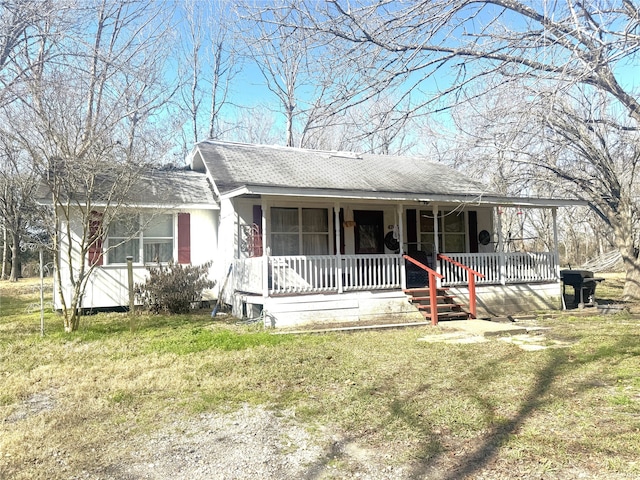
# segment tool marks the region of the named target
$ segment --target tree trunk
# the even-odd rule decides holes
[[[623,290],[623,301],[635,301],[640,300],[640,263],[635,248],[633,237],[633,219],[630,207],[627,202],[621,202],[620,210],[613,215],[612,224],[616,246],[621,254],[625,272],[625,284]]]
[[[65,332],[70,333],[78,330],[79,326],[82,309],[82,298],[84,290],[79,280],[74,287],[73,297],[70,310],[65,318],[64,326]]]
[[[293,128],[293,116],[294,106],[290,104],[287,106],[286,119],[286,147],[294,147]]]
[[[623,291],[623,300],[628,301],[636,301],[640,299],[640,263],[637,258],[624,262],[625,270],[625,283]]]
[[[623,301],[635,301],[640,300],[640,263],[638,259],[633,245],[633,241],[631,237],[628,240],[622,238],[618,247],[621,253],[625,272],[625,282],[623,290]]]
[[[12,239],[13,243],[12,248],[12,253],[11,270],[9,280],[13,282],[17,282],[20,275],[19,268],[20,270],[20,250],[19,252],[20,244],[20,235],[16,232],[12,232]]]
[[[0,280],[4,280],[7,278],[6,273],[7,262],[8,246],[8,236],[6,227],[3,221],[3,241],[2,260],[2,264],[0,276]]]

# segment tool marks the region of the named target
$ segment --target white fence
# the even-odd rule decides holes
[[[446,253],[448,257],[482,274],[485,278],[476,278],[476,284],[509,284],[543,282],[557,280],[557,268],[555,254],[547,252],[537,253],[516,252],[502,254],[492,253],[484,254]],[[444,275],[443,284],[452,286],[457,285],[466,285],[468,282],[467,271],[443,260],[439,260],[440,273]]]
[[[398,289],[402,286],[401,269],[403,260],[400,255],[379,255],[309,256],[281,256],[259,257],[236,260],[234,268],[234,290],[252,293],[263,294],[267,289],[269,294],[299,294],[384,289]],[[540,282],[557,280],[555,255],[551,253],[506,253],[502,255],[496,253],[482,254],[453,253],[446,256],[484,275],[484,278],[476,278],[476,284],[507,284]],[[444,275],[443,285],[468,285],[467,271],[446,261],[439,260],[439,272]],[[264,277],[264,259],[268,262],[268,277],[266,283]]]
[[[270,292],[276,294],[299,293],[316,293],[338,291],[338,280],[337,257],[333,256],[279,256],[277,257],[269,257],[270,284]]]
[[[267,287],[269,294],[298,294],[400,288],[400,278],[401,256],[381,255],[319,256],[282,256],[260,257],[235,260],[234,286],[237,291],[262,294]],[[268,259],[268,285],[264,284],[263,269],[265,258]]]
[[[350,255],[342,257],[343,261],[343,276],[344,280],[343,287],[345,291],[356,290],[387,289],[396,289],[401,287],[400,270],[402,259],[399,255]]]

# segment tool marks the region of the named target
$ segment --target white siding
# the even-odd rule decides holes
[[[128,281],[126,265],[104,265],[95,268],[88,280],[81,308],[110,308],[128,305]],[[190,213],[191,264],[198,265],[213,260],[215,266],[217,243],[217,237],[216,220],[218,212],[214,210],[190,209],[182,209],[175,212]],[[69,243],[69,238],[61,236],[61,263],[60,268],[64,295],[69,305],[72,288],[69,278],[69,261],[65,259]],[[72,234],[71,241],[73,266],[77,269],[81,260],[79,254],[79,240],[82,229],[78,216],[72,222]],[[145,266],[137,264],[133,266],[134,283],[142,283],[146,279],[148,272]],[[57,288],[54,288],[54,304],[57,309],[61,308],[61,300],[57,292]],[[66,226],[62,225],[62,232],[66,232]]]

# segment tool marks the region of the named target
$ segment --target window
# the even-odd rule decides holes
[[[174,216],[170,214],[158,214],[153,216],[147,215],[134,215],[120,216],[109,225],[108,243],[109,249],[107,255],[109,264],[126,263],[127,256],[131,256],[134,263],[147,263],[168,262],[174,258]]]
[[[466,252],[466,236],[465,217],[463,212],[457,212],[446,211],[437,213],[439,251],[443,253]],[[421,250],[428,252],[432,252],[435,244],[435,225],[433,212],[429,211],[420,211],[420,236]]]
[[[144,262],[151,262],[155,263],[162,262],[167,262],[173,259],[173,215],[158,215],[151,219],[148,226],[144,229],[142,234],[143,240]]]
[[[273,255],[295,255],[299,254],[299,235],[298,212],[298,208],[279,208],[273,207],[271,210],[271,250]]]
[[[122,263],[126,263],[127,256],[133,257],[133,262],[140,262],[140,251],[139,247],[140,241],[139,235],[140,227],[139,219],[137,215],[126,215],[113,220],[109,226],[107,245],[109,249],[107,256],[108,258],[107,264]]]
[[[271,207],[271,250],[273,255],[327,255],[329,251],[329,231],[328,210],[321,208],[293,208]]]
[[[315,208],[302,208],[302,253],[305,255],[327,255],[329,252],[329,236],[328,213],[327,209]]]

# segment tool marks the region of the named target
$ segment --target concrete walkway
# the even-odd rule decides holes
[[[488,337],[507,335],[515,335],[524,334],[528,331],[526,326],[521,325],[511,322],[505,323],[486,320],[473,319],[468,320],[452,321],[445,321],[439,322],[438,326],[445,331],[457,331],[466,333],[468,335]]]
[[[341,332],[345,333],[375,329],[392,329],[412,327],[427,327],[427,334],[417,339],[419,342],[434,343],[439,342],[461,344],[470,344],[490,342],[495,340],[513,344],[526,351],[537,351],[552,348],[569,347],[571,343],[548,338],[545,334],[551,327],[541,327],[535,325],[535,317],[529,317],[525,316],[514,322],[507,318],[496,318],[495,321],[474,319],[469,320],[443,321],[439,322],[437,327],[430,327],[430,322],[426,322],[374,325],[362,325],[340,326],[301,330],[285,330],[275,331],[274,334],[299,334]]]
[[[558,348],[569,347],[572,343],[549,338],[544,334],[552,328],[523,323],[504,322],[484,320],[466,320],[468,321],[444,322],[439,323],[439,328],[442,333],[427,335],[418,339],[418,341],[430,343],[442,342],[447,343],[466,344],[490,342],[495,339],[502,342],[513,344],[526,351],[538,351],[550,348]]]
[[[445,332],[445,335],[450,332],[455,336],[472,336],[489,337],[509,335],[516,335],[525,333],[529,330],[525,326],[516,324],[510,321],[504,322],[474,319],[468,320],[443,320],[439,322],[437,328]],[[331,325],[289,330],[288,329],[276,330],[273,334],[302,334],[336,332],[353,332],[367,330],[376,330],[393,329],[415,327],[430,327],[430,321],[423,322],[396,323],[384,324],[370,324],[358,325],[357,323],[346,325]]]

